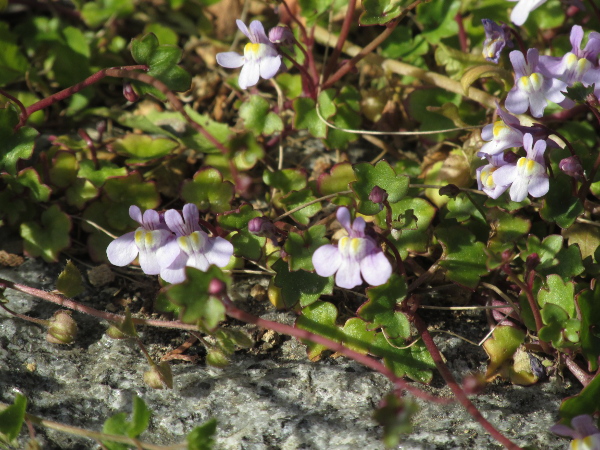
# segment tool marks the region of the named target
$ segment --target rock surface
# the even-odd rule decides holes
[[[210,368],[202,363],[172,362],[175,389],[159,391],[148,388],[142,381],[142,374],[149,368],[138,347],[130,341],[109,339],[105,334],[106,323],[78,313],[73,314],[79,325],[78,341],[71,347],[47,344],[43,327],[12,317],[0,309],[0,402],[11,403],[17,390],[28,398],[28,411],[49,420],[99,431],[105,419],[118,412],[130,412],[133,394],[139,395],[153,412],[149,430],[140,437],[142,441],[165,445],[180,442],[191,429],[212,417],[218,420],[217,449],[382,449],[382,431],[371,418],[374,408],[391,387],[386,378],[344,358],[329,358],[317,363],[308,362],[303,345],[292,339],[281,339],[272,351],[255,354],[240,352],[233,355],[231,364],[223,369]],[[547,431],[555,423],[559,404],[564,397],[577,393],[579,388],[566,381],[552,379],[529,388],[494,383],[472,400],[485,416],[518,445],[532,445],[540,449],[566,448],[567,442]],[[477,449],[500,448],[459,404],[441,405],[420,402],[421,408],[414,421],[415,429],[401,444],[401,449]],[[485,355],[482,349],[446,335],[437,335],[436,339],[455,374],[459,376],[484,367]],[[62,266],[28,260],[21,267],[0,269],[0,277],[49,290],[53,289],[56,277]],[[36,426],[37,437],[44,449],[98,449],[96,442]],[[7,289],[10,309],[33,317],[48,318],[58,307]],[[183,333],[146,329],[139,333],[152,354],[159,355],[179,345],[185,337]],[[115,292],[94,287],[81,301],[100,309]],[[262,317],[291,323],[294,316],[266,310]],[[428,391],[450,396],[447,388],[426,387]],[[237,300],[242,308],[246,291],[242,287]],[[24,428],[19,443],[25,445],[28,436]]]

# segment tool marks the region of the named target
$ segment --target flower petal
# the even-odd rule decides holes
[[[217,63],[223,67],[228,68],[237,68],[241,67],[244,63],[244,57],[236,52],[221,52],[216,55],[216,59]]]
[[[518,177],[512,184],[509,192],[511,200],[514,202],[520,202],[524,200],[527,196],[528,190],[528,180],[522,177]]]
[[[526,112],[528,108],[529,104],[529,97],[527,93],[520,89],[515,85],[508,94],[505,103],[505,107],[512,113],[517,114],[521,114]]]
[[[250,23],[249,29],[250,33],[250,40],[254,43],[259,43],[271,45],[271,43],[268,38],[266,34],[263,26],[261,22],[257,20],[255,20]]]
[[[201,229],[199,225],[199,211],[197,206],[193,203],[189,203],[184,205],[182,212],[186,230],[186,234],[190,234]]]
[[[392,267],[388,259],[382,251],[377,251],[367,256],[361,260],[360,265],[362,276],[367,283],[371,285],[376,286],[386,283],[390,278],[392,271]]]
[[[570,41],[572,45],[572,48],[573,52],[577,54],[577,51],[580,50],[580,49],[584,34],[583,28],[582,27],[578,25],[574,25],[571,30],[570,37]]]
[[[517,79],[521,77],[526,75],[530,75],[528,67],[524,56],[522,52],[517,50],[515,50],[509,53],[509,58],[513,66],[515,72],[515,76]]]
[[[252,36],[244,22],[239,19],[236,19],[236,26],[237,24],[239,30],[249,39],[252,41]]]
[[[278,55],[274,56],[267,56],[263,57],[260,61],[260,76],[264,79],[270,79],[276,75],[281,65],[281,57]]]
[[[129,215],[130,217],[141,225],[143,225],[142,219],[142,215],[141,211],[139,207],[135,205],[131,205],[129,209]]]
[[[493,180],[496,185],[505,186],[512,184],[515,180],[518,172],[517,168],[515,164],[508,164],[501,167],[492,173]]]
[[[547,194],[549,190],[549,180],[547,176],[538,176],[532,178],[529,182],[528,187],[528,191],[531,196],[537,198],[541,197]]]
[[[187,266],[196,268],[204,272],[206,272],[210,264],[209,263],[204,254],[198,252],[194,252],[188,256]]]
[[[107,248],[107,257],[112,264],[118,266],[125,266],[131,263],[135,259],[139,252],[138,248],[135,243],[135,232],[129,232],[111,242]]]
[[[149,209],[144,212],[142,221],[145,228],[149,230],[157,230],[161,228],[160,214],[153,210]]]
[[[359,262],[354,259],[350,259],[342,258],[342,261],[340,267],[337,271],[335,282],[337,286],[348,289],[352,289],[354,287],[362,284],[362,279],[360,273],[360,266]]]
[[[181,252],[177,257],[168,267],[161,269],[160,274],[161,278],[166,281],[170,283],[179,283],[185,281],[186,277],[185,270],[186,264],[188,260],[188,256],[185,252]]]
[[[256,85],[259,79],[260,68],[256,61],[250,60],[245,62],[243,66],[238,79],[238,83],[241,89],[245,89],[252,86]]]
[[[180,214],[177,210],[171,209],[165,212],[165,221],[169,229],[178,236],[183,236],[187,235],[184,222]]]
[[[336,246],[327,244],[318,248],[313,254],[312,261],[314,267],[317,274],[323,277],[328,277],[334,274],[339,268],[341,264],[342,258],[338,248]]]
[[[347,207],[339,207],[336,213],[336,217],[338,221],[348,232],[348,233],[352,230],[351,226],[351,222],[350,213]]]
[[[160,265],[158,261],[157,252],[152,250],[144,249],[139,252],[139,260],[140,266],[145,274],[150,275],[157,275],[160,273],[161,269]]]
[[[229,262],[233,254],[234,249],[232,244],[224,238],[220,237],[213,238],[209,237],[206,242],[204,249],[205,251],[204,255],[208,262],[219,267],[225,267]]]
[[[159,265],[163,268],[167,268],[179,257],[181,253],[184,253],[179,246],[176,239],[172,239],[157,249],[157,254]]]

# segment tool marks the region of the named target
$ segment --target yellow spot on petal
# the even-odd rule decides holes
[[[530,82],[529,77],[525,76],[524,76],[520,78],[518,82],[520,86],[519,87],[524,90],[529,90],[530,88]]]
[[[147,232],[144,237],[145,241],[145,245],[148,247],[152,247],[154,243],[155,242],[154,237],[152,232]]]
[[[571,68],[576,64],[578,63],[578,57],[574,54],[570,52],[568,54],[567,52],[566,58],[565,60],[568,67]]]
[[[347,246],[351,244],[351,240],[348,236],[344,236],[339,240],[338,245],[340,251],[345,251]]]
[[[244,49],[244,53],[246,57],[249,53],[250,53],[255,55],[259,53],[260,49],[260,44],[258,43],[247,43]]]
[[[536,163],[534,160],[528,159],[527,160],[526,168],[525,169],[528,174],[531,174],[533,171],[536,165]]]
[[[508,127],[503,121],[499,120],[494,123],[493,128],[493,133],[494,137],[499,137],[500,134],[504,132],[508,129]]]
[[[523,157],[522,157],[518,160],[517,165],[519,168],[523,168],[523,167],[527,162],[528,161],[527,158]]]
[[[544,79],[542,75],[538,73],[533,73],[529,78],[531,82],[532,86],[534,90],[539,90],[542,86]]]
[[[350,246],[351,244],[351,249],[352,253],[358,253],[359,250],[361,245],[361,239],[357,238],[352,238],[351,241]]]

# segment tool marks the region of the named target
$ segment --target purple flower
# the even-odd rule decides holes
[[[231,243],[220,237],[209,237],[201,228],[199,224],[199,215],[198,208],[193,204],[186,204],[183,208],[183,218],[177,210],[168,210],[165,214],[165,221],[171,231],[176,234],[176,239],[169,242],[161,248],[158,252],[162,267],[160,275],[164,280],[174,284],[185,280],[185,266],[194,267],[205,272],[212,263],[221,268],[228,264],[233,253],[233,247]]]
[[[268,36],[270,41],[275,44],[290,45],[294,43],[295,39],[293,34],[289,28],[285,26],[278,26],[271,29]]]
[[[506,45],[512,48],[513,44],[510,38],[510,31],[507,25],[500,25],[489,19],[481,19],[485,30],[485,40],[484,40],[482,53],[485,58],[489,61],[497,63],[500,57],[501,52]]]
[[[590,33],[587,44],[582,51],[581,46],[584,34],[582,26],[576,25],[571,28],[570,39],[572,46],[572,51],[567,53],[561,58],[557,57],[543,56],[540,57],[540,66],[544,67],[546,71],[556,78],[571,86],[580,81],[584,86],[597,85],[596,94],[600,93],[600,70],[598,67],[598,56],[600,52],[600,33],[594,32]],[[566,99],[561,106],[566,107],[572,107],[575,103],[570,100]]]
[[[529,108],[533,117],[541,117],[545,108],[548,104],[548,100],[557,103],[562,102],[566,97],[560,92],[565,89],[567,84],[547,74],[542,73],[543,67],[539,66],[539,54],[538,50],[533,48],[528,50],[527,55],[527,63],[522,52],[516,50],[511,52],[509,56],[515,72],[515,85],[508,94],[505,103],[506,108],[513,114],[522,114]]]
[[[258,21],[252,21],[249,28],[239,19],[236,22],[239,29],[250,39],[250,43],[246,44],[243,56],[235,52],[223,52],[216,55],[217,64],[227,68],[235,68],[242,67],[238,81],[240,88],[245,89],[256,84],[260,78],[269,79],[276,75],[281,65],[281,56],[266,35],[263,25]]]
[[[570,445],[570,449],[593,450],[600,450],[600,431],[594,422],[594,419],[589,415],[585,414],[574,417],[571,421],[572,428],[565,425],[559,424],[554,425],[549,429],[554,433],[563,436],[574,438]]]
[[[547,145],[545,140],[537,140],[534,147],[532,134],[526,133],[523,139],[523,145],[527,153],[527,157],[522,157],[514,164],[508,164],[501,167],[493,172],[493,181],[496,185],[505,186],[510,185],[510,197],[513,202],[521,202],[526,198],[528,193],[534,197],[540,197],[546,194],[549,189],[549,181],[543,156]]]
[[[340,239],[337,246],[331,245],[325,245],[318,248],[313,254],[312,261],[317,274],[324,277],[328,277],[336,273],[335,281],[336,285],[343,288],[350,289],[361,284],[365,280],[368,284],[376,286],[387,282],[392,272],[392,266],[374,239],[364,233],[366,224],[363,218],[357,217],[351,225],[350,212],[346,207],[339,207],[336,215],[339,222],[347,231],[349,235]]]
[[[504,111],[498,105],[497,112],[500,118],[495,123],[486,125],[482,130],[481,136],[483,140],[490,141],[482,146],[481,152],[490,155],[495,155],[509,148],[522,146],[524,130],[527,130],[527,127],[521,126],[519,120],[514,116]]]
[[[129,216],[141,225],[135,231],[127,233],[111,242],[107,249],[107,255],[110,262],[117,266],[124,266],[129,264],[139,255],[139,263],[145,274],[152,275],[159,274],[161,269],[157,255],[159,249],[170,242],[175,238],[169,230],[168,230],[163,218],[159,213],[153,210],[146,210],[143,215],[139,207],[132,205],[129,209]]]
[[[511,21],[516,25],[520,26],[524,24],[527,19],[530,12],[537,8],[548,0],[508,0],[511,1],[516,1],[518,2],[513,9],[511,15]]]
[[[478,185],[478,189],[482,190],[491,198],[496,199],[508,189],[509,185],[498,185],[494,180],[493,174],[498,169],[508,164],[508,163],[504,158],[503,154],[490,155],[481,152],[477,155],[487,157],[489,163],[476,169],[476,174]]]

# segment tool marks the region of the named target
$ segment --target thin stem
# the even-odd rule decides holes
[[[10,314],[18,318],[46,327],[48,326],[48,320],[33,318],[29,316],[18,313],[5,306],[3,303],[0,303],[0,307],[5,310]]]
[[[342,191],[332,194],[327,195],[316,199],[301,205],[290,210],[274,219],[273,222],[276,222],[302,209],[313,204],[332,198],[336,197],[336,196],[349,194],[353,192],[352,190],[345,190],[347,191]]]
[[[459,29],[458,35],[459,41],[461,48],[462,53],[469,53],[468,46],[468,38],[465,30],[463,21],[462,16],[459,11],[455,16],[454,20],[457,24]]]
[[[107,76],[115,76],[108,73],[116,70],[126,73],[127,71],[140,70],[147,70],[150,68],[145,65],[135,65],[133,66],[125,66],[114,68],[103,69],[87,78],[83,81],[43,99],[26,108],[24,117],[22,116],[17,128],[19,128],[24,125],[28,117],[35,112],[46,108],[55,103],[66,99],[78,92],[98,82]],[[153,80],[155,78],[149,77]]]
[[[379,234],[379,238],[384,241],[387,245],[387,247],[391,249],[394,254],[397,264],[397,270],[400,276],[406,276],[406,272],[403,261],[399,252],[395,245],[384,236]]]
[[[454,394],[457,399],[466,409],[469,414],[495,439],[509,449],[516,450],[521,448],[506,437],[489,422],[484,417],[470,400],[464,391],[458,384],[447,366],[444,362],[442,357],[425,324],[417,314],[413,314],[413,321],[418,331],[438,370]]]
[[[303,81],[305,79],[308,84],[308,92],[312,98],[316,98],[316,90],[315,85],[311,76],[306,69],[306,68],[301,65],[293,58],[285,52],[281,52],[282,55],[292,63],[294,67],[298,69],[301,73]]]
[[[425,83],[435,86],[460,95],[475,101],[488,108],[496,109],[496,102],[497,98],[481,90],[471,87],[465,92],[460,82],[449,78],[443,75],[432,72],[398,61],[383,58],[374,54],[368,55],[369,63],[379,66],[384,70],[393,72],[400,75],[413,77],[418,79]],[[324,45],[335,46],[337,40],[337,36],[331,34],[324,28],[316,26],[315,29],[315,37],[316,41]],[[355,56],[362,52],[362,48],[346,40],[342,50],[350,56]]]
[[[487,217],[485,212],[479,204],[475,202],[474,198],[472,197],[470,192],[466,191],[464,191],[465,195],[467,196],[470,201],[478,211],[481,215],[484,221],[487,221]]]
[[[337,43],[331,55],[323,75],[323,79],[327,80],[330,74],[336,66],[339,56],[341,55],[343,46],[348,36],[351,27],[356,5],[356,0],[350,0],[347,6],[346,15],[339,34]]]
[[[36,425],[42,426],[46,428],[55,430],[100,441],[109,441],[121,443],[148,450],[172,450],[185,449],[188,447],[186,443],[177,444],[168,446],[161,446],[142,442],[137,439],[126,436],[115,435],[93,431],[82,428],[72,426],[53,421],[47,420],[33,414],[25,413],[25,420],[29,421]],[[0,413],[11,405],[0,402]]]
[[[71,299],[55,294],[0,278],[0,289],[7,288],[22,292],[67,308],[112,322],[121,322],[125,320],[125,316],[101,311],[88,306],[83,305]],[[188,324],[178,321],[166,321],[151,319],[130,318],[132,322],[137,325],[142,325],[191,331],[198,331],[197,325]]]
[[[19,108],[20,112],[19,116],[20,118],[20,122],[23,120],[27,121],[27,114],[26,109],[22,102],[15,97],[9,94],[5,91],[1,89],[0,90],[0,94],[7,98]]]
[[[386,29],[370,43],[359,52],[349,61],[341,67],[322,85],[322,89],[324,90],[332,86],[336,82],[353,69],[357,63],[374,50],[391,35],[398,24],[406,15],[410,11],[426,0],[416,0],[410,5],[406,7],[398,17],[386,25]],[[344,43],[341,44],[343,50]]]
[[[391,370],[386,367],[379,361],[371,357],[350,349],[339,343],[308,331],[284,324],[260,318],[237,308],[225,293],[222,298],[228,316],[246,323],[252,324],[303,340],[307,340],[324,346],[332,350],[356,361],[363,365],[383,374],[398,387],[407,391],[417,397],[433,402],[445,404],[453,400],[433,396],[411,385],[403,379],[396,376]]]
[[[525,293],[529,303],[534,319],[536,327],[536,332],[539,336],[540,329],[544,326],[540,311],[535,299],[532,291],[524,282],[519,279],[517,275],[516,276],[507,263],[503,267],[503,271],[508,274],[509,279],[517,285],[521,291]],[[540,344],[542,348],[545,352],[549,354],[553,354],[553,352],[549,345],[544,341],[540,340]]]
[[[83,129],[79,129],[78,132],[79,136],[85,141],[87,146],[90,151],[92,159],[92,161],[97,171],[100,169],[98,160],[97,155],[97,150],[92,139],[90,137],[88,133]]]

